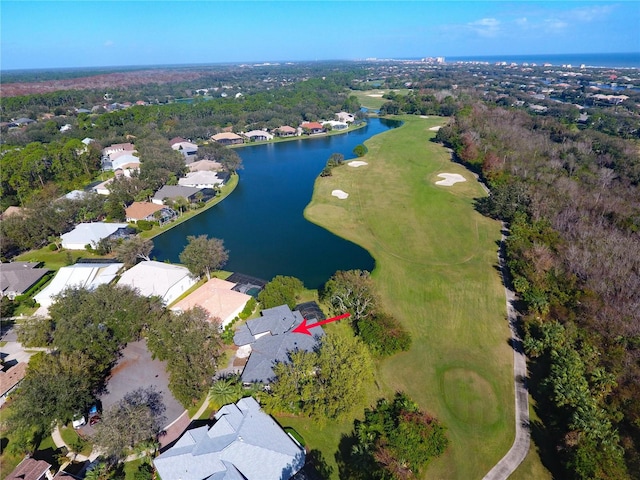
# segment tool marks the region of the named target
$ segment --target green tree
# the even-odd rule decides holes
[[[153,243],[150,239],[146,239],[139,236],[134,236],[125,240],[115,248],[116,258],[124,263],[126,268],[133,266],[141,259],[144,260],[150,260],[149,256],[153,248]]]
[[[304,288],[303,282],[294,277],[278,275],[271,280],[258,295],[258,299],[263,309],[270,308],[286,304],[292,309],[296,306],[298,295]]]
[[[165,421],[164,412],[166,408],[162,400],[162,394],[151,387],[139,388],[126,394],[123,399],[113,406],[103,412],[102,421],[95,426],[96,431],[93,440],[108,457],[120,459],[126,456],[127,452],[140,442],[156,438]]]
[[[343,418],[360,406],[364,400],[366,387],[373,381],[373,363],[367,347],[355,337],[330,333],[322,337],[317,352],[295,352],[291,353],[289,362],[277,364],[274,369],[276,380],[271,386],[272,397],[271,404],[276,409],[302,413],[320,421]]]
[[[368,151],[367,147],[365,145],[361,144],[360,144],[355,147],[354,146],[353,153],[358,157],[363,157]]]
[[[169,387],[176,398],[186,407],[190,406],[201,398],[210,389],[211,381],[217,370],[217,361],[221,354],[222,342],[217,328],[208,321],[208,314],[201,308],[197,307],[180,314],[173,313],[166,315],[154,323],[148,334],[147,344],[154,357],[167,362],[169,374]]]
[[[323,298],[332,305],[335,314],[350,313],[354,323],[373,314],[379,302],[374,290],[373,282],[368,271],[364,270],[337,271],[326,283],[323,290]]]
[[[228,252],[224,247],[223,240],[214,238],[209,239],[205,234],[198,236],[187,236],[188,243],[179,256],[180,260],[189,270],[195,276],[205,275],[209,281],[211,277],[211,272],[220,268],[228,261]]]

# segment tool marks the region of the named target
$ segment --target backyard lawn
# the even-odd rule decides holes
[[[317,179],[312,200],[304,213],[307,218],[333,232],[366,248],[377,261],[373,276],[385,308],[403,322],[412,333],[413,343],[411,350],[381,362],[377,374],[381,390],[389,395],[398,390],[406,391],[423,409],[436,415],[448,428],[450,446],[444,456],[431,463],[424,478],[480,479],[509,450],[514,438],[514,409],[512,368],[513,354],[508,344],[509,332],[505,317],[504,292],[497,269],[497,242],[500,237],[500,224],[477,213],[473,208],[474,198],[486,195],[469,171],[451,161],[447,149],[430,141],[435,134],[431,127],[444,124],[444,118],[403,117],[405,125],[367,140],[368,154],[362,158],[368,165],[356,168],[344,165],[333,170],[333,176]],[[332,459],[345,424],[334,432],[326,428],[326,436],[318,446],[326,459]],[[461,174],[468,181],[450,186],[435,185],[439,173]],[[309,448],[314,448],[314,437],[300,422],[289,422],[304,436]],[[336,188],[350,194],[344,201],[331,195]],[[540,463],[536,455],[529,462]]]

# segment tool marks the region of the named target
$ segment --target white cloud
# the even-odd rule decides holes
[[[110,47],[114,45],[114,42],[111,40],[107,40],[104,44],[105,47]]]
[[[567,12],[567,18],[582,22],[591,22],[595,20],[601,20],[605,18],[613,11],[614,7],[613,5],[603,5],[599,6],[591,6],[576,8]]]
[[[495,18],[483,18],[473,22],[468,23],[467,25],[471,30],[475,32],[481,36],[488,37],[494,37],[498,35],[500,31],[501,22]]]
[[[547,31],[558,31],[563,30],[570,24],[562,20],[555,18],[549,18],[545,19],[543,25]]]

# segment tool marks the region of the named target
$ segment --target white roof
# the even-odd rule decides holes
[[[69,266],[60,268],[50,284],[33,297],[41,306],[46,308],[53,303],[53,297],[70,287],[79,287],[91,290],[102,284],[110,283],[115,277],[118,271],[123,267],[123,263],[79,263]]]
[[[93,223],[80,223],[71,231],[62,235],[61,236],[63,248],[68,248],[67,245],[95,245],[102,239],[108,237],[120,229],[128,227],[127,223],[113,223],[95,222]]]
[[[144,296],[160,296],[163,300],[167,301],[172,292],[171,289],[180,282],[186,281],[190,286],[196,283],[190,276],[190,272],[187,268],[177,265],[154,261],[142,261],[130,269],[123,273],[118,282],[119,285],[126,285],[139,290],[140,294]]]
[[[128,164],[133,164],[140,165],[140,158],[134,155],[130,154],[119,155],[116,159],[112,159],[112,169],[115,170],[124,166]]]
[[[224,181],[217,176],[216,172],[210,171],[196,171],[187,173],[185,177],[178,180],[178,184],[182,186],[190,186],[211,185],[222,184]]]

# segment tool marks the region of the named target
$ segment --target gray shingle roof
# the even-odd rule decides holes
[[[33,262],[12,262],[10,263],[2,263],[0,266],[0,289],[1,295],[18,295],[23,293],[43,277],[49,270],[46,269],[36,268],[38,264]]]
[[[226,405],[215,414],[216,423],[210,428],[205,426],[186,431],[174,446],[154,459],[154,464],[162,480],[223,480],[288,479],[304,466],[304,450],[292,440],[272,418],[261,410],[259,404],[250,396],[233,404]]]
[[[263,310],[261,317],[249,321],[238,329],[234,337],[234,343],[239,346],[251,344],[251,353],[241,377],[244,383],[272,383],[274,376],[273,368],[277,362],[287,362],[289,358],[289,352],[298,351],[312,352],[317,347],[319,338],[324,335],[324,331],[319,327],[314,328],[311,336],[291,332],[304,320],[299,311],[291,311],[288,306],[284,305]]]

